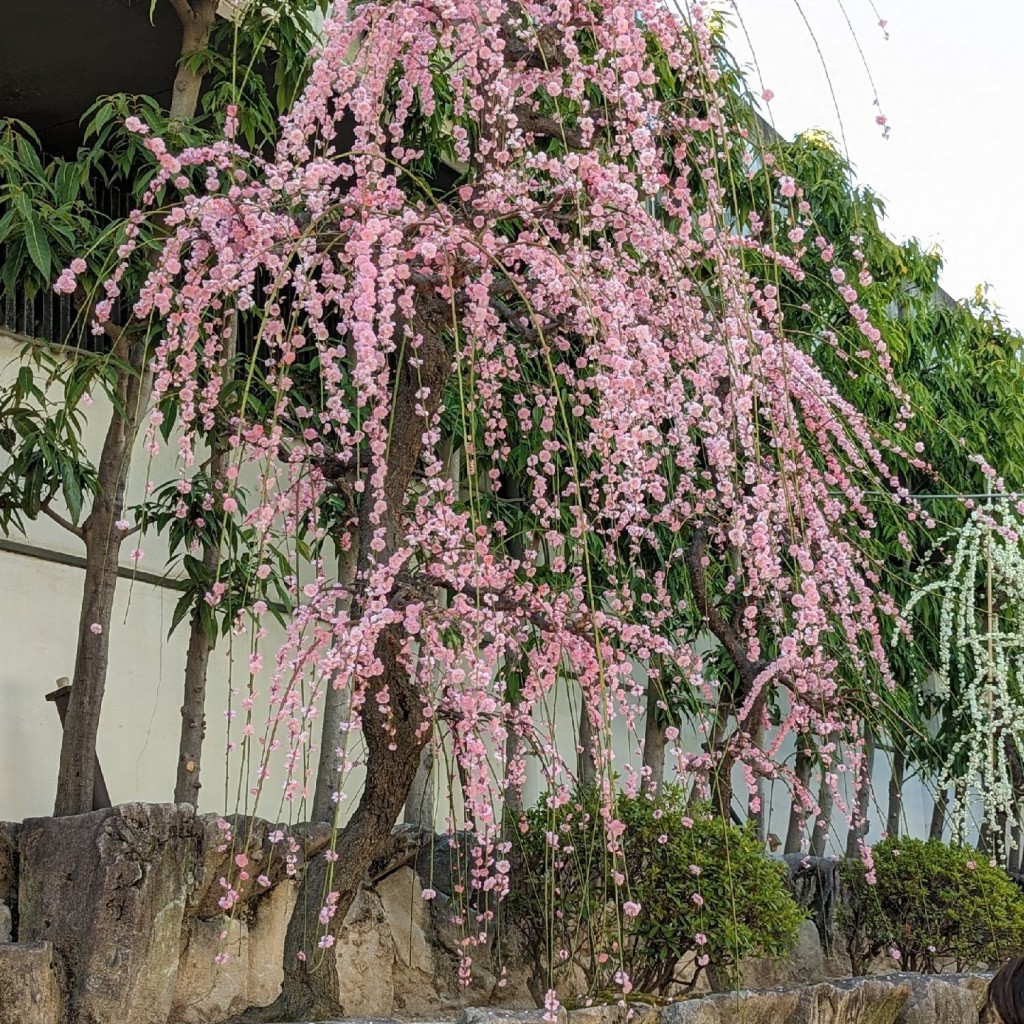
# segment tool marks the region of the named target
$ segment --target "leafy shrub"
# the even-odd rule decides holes
[[[722,821],[703,807],[688,810],[682,792],[666,787],[656,802],[644,797],[619,796],[615,805],[616,819],[625,825],[619,854],[609,854],[606,828],[596,797],[588,793],[552,810],[543,802],[524,816],[529,829],[521,835],[509,907],[532,941],[538,960],[559,970],[575,965],[583,970],[591,993],[620,987],[625,974],[634,993],[664,994],[673,984],[692,986],[704,969],[712,966],[720,978],[733,981],[738,961],[752,956],[781,956],[791,950],[803,915],[784,887],[784,867],[768,858],[754,832]]]
[[[955,960],[958,970],[984,966],[1018,955],[1024,946],[1024,894],[1002,868],[992,867],[971,849],[950,847],[940,842],[894,837],[873,847],[874,884],[868,884],[866,865],[851,859],[841,869],[845,891],[839,921],[846,937],[854,972],[862,974],[869,960],[895,950],[905,970],[934,973],[942,960]]]

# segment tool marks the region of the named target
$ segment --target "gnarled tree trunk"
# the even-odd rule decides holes
[[[422,729],[425,721],[423,698],[402,659],[403,646],[409,637],[402,623],[392,623],[382,630],[374,650],[383,670],[368,694],[361,712],[363,737],[366,748],[366,780],[361,798],[352,817],[340,830],[334,847],[338,857],[332,862],[318,856],[307,868],[286,936],[284,986],[277,1002],[258,1015],[265,1019],[325,1019],[343,1010],[331,951],[317,949],[318,915],[329,891],[337,894],[328,932],[337,936],[376,853],[389,836],[409,795],[430,730]],[[417,352],[419,366],[399,365],[380,524],[383,528],[384,549],[375,552],[372,544],[379,531],[374,522],[381,496],[375,487],[366,487],[359,505],[359,552],[357,566],[357,592],[380,564],[386,564],[404,542],[404,520],[410,484],[423,447],[423,430],[438,410],[452,360],[443,340],[449,306],[431,293],[422,295],[414,326],[424,339]],[[391,714],[386,717],[373,697],[374,688],[389,690]]]

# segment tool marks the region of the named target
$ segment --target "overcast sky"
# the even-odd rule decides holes
[[[1024,0],[875,0],[876,15],[869,0],[735,0],[750,37],[766,88],[775,92],[770,111],[776,128],[787,137],[806,128],[823,127],[839,136],[840,118],[850,156],[859,178],[886,199],[889,235],[901,239],[911,235],[941,248],[945,259],[943,285],[956,299],[972,294],[976,284],[987,282],[1010,324],[1024,332],[1024,115]],[[868,70],[892,130],[889,140],[882,139]],[[738,32],[733,51],[748,61],[751,52]],[[822,58],[801,15],[802,10],[816,38]],[[886,19],[889,42],[877,22]],[[853,26],[853,35],[844,18],[844,7]],[[837,95],[834,102],[829,90],[829,77]],[[868,71],[857,49],[863,49]]]

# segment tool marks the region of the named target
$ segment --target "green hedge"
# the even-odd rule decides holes
[[[542,803],[526,813],[527,833],[521,834],[509,909],[531,938],[539,960],[553,965],[551,981],[557,981],[558,971],[574,965],[583,971],[592,994],[617,988],[625,971],[635,993],[664,994],[673,984],[692,985],[703,970],[712,966],[720,979],[733,980],[738,962],[749,957],[780,957],[792,950],[803,914],[786,890],[784,866],[768,858],[754,832],[722,821],[704,807],[688,809],[680,789],[666,788],[655,803],[644,797],[618,797],[613,813],[625,825],[621,855],[609,855],[606,830],[595,795],[583,795],[554,810]]]
[[[871,959],[896,953],[904,970],[932,973],[939,969],[942,961],[954,961],[958,969],[969,969],[999,963],[1024,951],[1024,894],[1003,869],[991,866],[974,850],[908,838],[893,838],[877,844],[872,851],[876,881],[869,885],[864,863],[848,859],[841,868],[844,890],[839,918],[855,973],[863,973]]]

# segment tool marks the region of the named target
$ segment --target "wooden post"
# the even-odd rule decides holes
[[[67,676],[57,680],[58,688],[44,696],[46,700],[55,704],[63,730],[71,689]],[[94,772],[94,780],[92,804],[92,811],[111,807],[111,803],[97,756]]]

